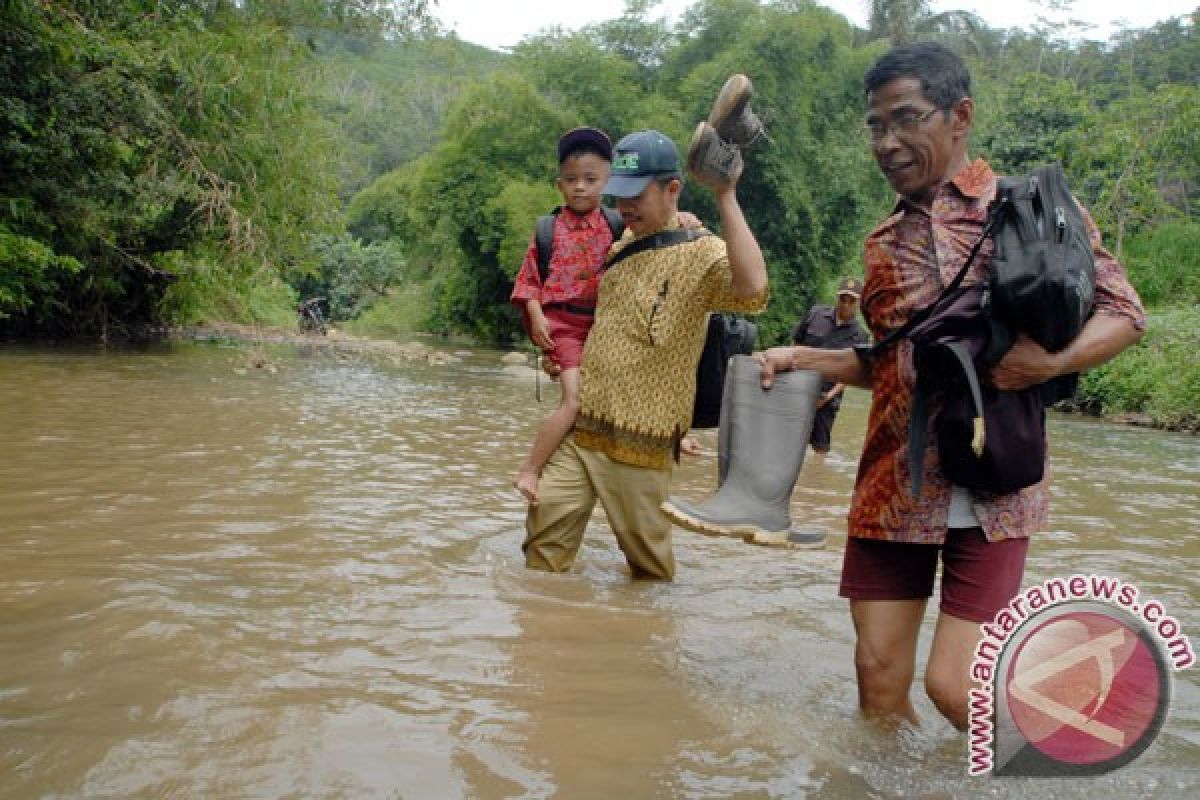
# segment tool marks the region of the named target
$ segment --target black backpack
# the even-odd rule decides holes
[[[1044,407],[1073,394],[1078,375],[1061,376],[1040,386],[1005,392],[981,384],[978,375],[996,365],[1022,331],[1050,351],[1059,350],[1077,336],[1090,314],[1094,293],[1094,258],[1082,214],[1072,197],[1060,165],[1050,164],[1019,178],[1001,178],[983,230],[959,272],[931,304],[915,313],[907,323],[864,352],[874,356],[903,337],[911,339],[917,379],[909,433],[909,467],[914,495],[919,494],[930,399],[938,397],[942,405],[933,429],[944,474],[955,484],[972,489],[1005,493],[1040,482],[1045,455]],[[985,241],[991,236],[995,249],[986,284],[962,285],[962,281]]]
[[[540,282],[544,285],[549,275],[549,263],[552,255],[555,223],[555,218],[561,212],[562,206],[557,206],[548,214],[539,217],[536,222],[535,231],[535,242],[538,270]],[[600,206],[611,231],[614,243],[620,238],[626,228],[617,210],[604,206]]]
[[[705,345],[697,366],[696,391],[691,428],[718,428],[726,373],[729,361],[735,355],[747,355],[752,352],[757,334],[756,325],[748,320],[728,313],[716,312],[709,315]]]
[[[995,249],[990,269],[988,290],[985,300],[993,317],[1018,332],[1024,332],[1050,352],[1060,351],[1077,336],[1090,314],[1094,297],[1095,271],[1094,257],[1082,214],[1069,189],[1061,165],[1053,162],[1021,177],[1000,178],[991,211]],[[1078,380],[1077,373],[1054,379],[1043,385],[1042,396],[1047,405],[1073,396]]]

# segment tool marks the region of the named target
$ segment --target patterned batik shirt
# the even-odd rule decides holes
[[[690,425],[696,388],[696,370],[706,337],[708,313],[717,310],[757,313],[766,307],[767,292],[744,299],[733,295],[731,267],[723,240],[710,234],[690,242],[635,254],[608,269],[601,282],[595,321],[585,345],[581,374],[581,407],[576,422],[574,438],[578,445],[603,452],[618,462],[658,469],[667,468],[678,442]],[[628,233],[614,246],[614,254],[635,239]],[[668,229],[678,228],[678,221],[672,216]]]
[[[982,232],[989,204],[996,192],[996,176],[986,162],[977,159],[937,192],[929,211],[901,199],[892,215],[869,235],[865,244],[866,273],[861,309],[877,341],[902,325],[916,311],[928,305],[955,276]],[[952,487],[941,471],[932,429],[927,433],[921,495],[913,499],[908,461],[909,422],[915,380],[911,343],[905,338],[872,361],[872,403],[848,521],[848,534],[856,537],[907,542],[940,544],[944,542]],[[1004,495],[972,493],[973,508],[989,540],[1029,536],[1044,525],[1048,509],[1049,463],[1041,483]],[[1141,331],[1146,323],[1142,306],[1120,263],[1102,247],[1100,235],[1086,209],[1083,213],[1096,261],[1095,312],[1123,317]],[[993,243],[986,241],[963,283],[979,282],[987,274]]]
[[[601,209],[597,208],[585,215],[579,215],[564,206],[555,217],[553,244],[545,285],[540,278],[537,261],[536,234],[532,237],[523,262],[516,278],[511,301],[523,309],[528,299],[537,299],[541,305],[569,302],[576,305],[590,307],[595,305],[605,258],[613,242],[612,232]]]

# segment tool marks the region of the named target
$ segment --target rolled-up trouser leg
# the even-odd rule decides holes
[[[666,497],[672,468],[654,469],[629,465],[614,461],[605,454],[581,448],[581,458],[620,547],[626,558],[634,578],[641,579],[672,580],[675,570],[675,561],[672,549],[671,524],[658,509]]]
[[[564,572],[572,567],[596,500],[596,494],[581,456],[584,451],[568,436],[553,454],[543,469],[538,485],[539,503],[529,508],[526,522],[527,536],[522,546],[528,568],[554,572]]]

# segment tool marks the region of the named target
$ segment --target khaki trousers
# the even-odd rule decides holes
[[[527,516],[527,536],[522,546],[528,568],[562,573],[572,567],[596,501],[600,502],[635,579],[672,580],[675,568],[671,539],[671,523],[659,508],[666,497],[672,466],[661,470],[622,464],[600,452],[579,447],[569,435],[556,450],[544,468],[538,486],[539,504],[531,507]]]

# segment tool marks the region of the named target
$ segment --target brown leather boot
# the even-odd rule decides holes
[[[739,147],[749,146],[765,134],[764,127],[760,119],[750,108],[749,102],[753,94],[753,85],[746,75],[738,73],[731,76],[726,82],[716,98],[707,121],[716,131],[719,137],[724,141]]]
[[[735,184],[743,168],[743,162],[740,151],[737,147],[721,140],[714,128],[703,120],[697,125],[688,149],[687,158],[687,170],[702,183],[716,187],[728,187]]]

